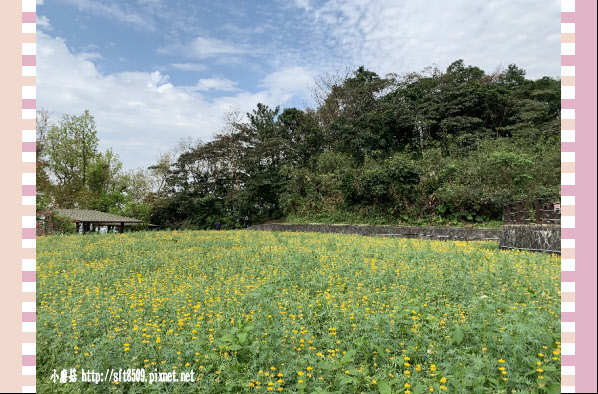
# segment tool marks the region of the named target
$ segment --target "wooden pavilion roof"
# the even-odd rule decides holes
[[[102,212],[94,210],[70,209],[56,209],[58,216],[66,217],[71,219],[75,222],[79,222],[99,224],[110,225],[124,223],[134,224],[139,223],[146,223],[143,221],[138,219],[122,216]]]

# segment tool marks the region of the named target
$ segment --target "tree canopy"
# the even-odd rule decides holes
[[[271,108],[261,103],[244,117],[238,109],[225,114],[226,123],[210,142],[187,145],[175,154],[163,157],[143,175],[137,174],[137,180],[157,186],[143,198],[130,192],[130,182],[136,177],[123,174],[118,156],[110,151],[99,154],[93,117],[87,112],[80,116],[64,116],[59,124],[44,128],[40,160],[49,182],[42,190],[62,207],[81,206],[115,210],[143,199],[152,222],[167,228],[211,228],[217,220],[227,229],[270,220],[429,224],[485,223],[501,219],[503,203],[517,198],[559,195],[560,163],[560,81],[549,77],[533,80],[526,79],[524,71],[513,64],[487,75],[482,69],[457,60],[442,71],[435,67],[398,76],[393,74],[382,77],[362,66],[344,75],[322,77],[314,91],[315,109]]]

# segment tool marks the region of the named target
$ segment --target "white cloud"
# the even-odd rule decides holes
[[[206,91],[210,90],[229,91],[236,90],[238,89],[234,86],[238,83],[229,79],[221,78],[210,78],[206,79],[200,79],[197,84],[193,88],[193,90]]]
[[[274,107],[295,96],[303,94],[301,83],[307,80],[308,70],[301,68],[294,68],[273,73],[262,80],[259,91],[252,93],[235,88],[237,82],[221,77],[200,79],[195,87],[177,86],[170,82],[169,76],[161,72],[129,71],[103,75],[92,62],[100,54],[72,53],[63,39],[53,37],[43,32],[38,32],[37,101],[38,107],[50,110],[57,119],[64,113],[79,115],[87,108],[95,118],[101,150],[111,147],[119,155],[126,168],[154,165],[158,154],[175,146],[179,139],[190,136],[207,142],[222,126],[222,111],[231,106],[239,106],[242,112],[251,112],[258,102]],[[208,90],[213,93],[227,91],[229,95],[222,95],[216,98],[208,98],[200,92]]]
[[[76,6],[79,10],[86,11],[111,19],[113,19],[143,29],[154,31],[155,27],[153,21],[150,19],[132,11],[128,12],[124,10],[116,3],[104,4],[96,0],[67,0],[65,1]]]
[[[203,71],[207,69],[207,66],[199,63],[172,63],[169,65],[176,69],[183,71],[192,71],[196,72]]]
[[[48,31],[53,29],[48,18],[45,16],[37,16],[36,14],[36,24],[38,29],[48,30],[46,31]]]
[[[271,92],[274,94],[283,98],[282,102],[278,104],[282,104],[293,97],[300,97],[304,99],[308,98],[310,94],[307,86],[312,83],[314,79],[314,72],[304,67],[295,66],[287,68],[271,73],[261,80],[259,87]]]
[[[99,137],[103,148],[112,147],[120,156],[127,167],[146,166],[151,165],[159,151],[175,145],[178,139],[192,135],[207,140],[219,126],[218,121],[220,115],[213,105],[197,94],[191,94],[168,83],[168,76],[157,72],[143,72],[133,71],[104,75],[98,71],[87,55],[74,54],[69,51],[63,40],[38,32],[38,61],[37,78],[38,106],[52,111],[59,116],[63,113],[78,115],[88,108],[95,118]]]
[[[310,0],[294,0],[294,2],[295,6],[296,6],[303,9],[307,12],[309,12],[313,10]]]
[[[42,5],[44,4],[43,0],[36,0],[36,5]]]
[[[215,38],[202,37],[200,36],[185,45],[177,44],[164,47],[158,49],[158,53],[165,54],[175,54],[199,58],[207,58],[225,55],[240,55],[248,52],[248,50],[239,47],[231,43]]]
[[[476,3],[466,0],[445,1],[433,0],[422,2],[418,0],[409,0],[398,2],[391,0],[373,0],[366,2],[359,0],[330,0],[311,12],[315,19],[314,28],[328,36],[329,46],[345,56],[352,65],[363,65],[378,73],[419,71],[425,67],[436,63],[443,69],[455,60],[462,58],[465,62],[491,72],[501,63],[505,65],[513,63],[526,70],[529,78],[538,78],[546,75],[557,77],[560,71],[560,0],[532,0],[524,2],[515,0],[493,1]],[[307,2],[296,0],[294,4],[304,9]]]

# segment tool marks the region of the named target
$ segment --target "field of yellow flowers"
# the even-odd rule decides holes
[[[442,242],[408,239],[374,238],[350,235],[240,231],[175,231],[40,237],[37,243],[37,392],[121,392],[125,393],[190,392],[406,393],[463,393],[560,392],[560,256],[500,250],[494,242]],[[150,372],[193,372],[193,382],[81,382],[81,371],[142,370],[148,381]],[[63,370],[76,369],[77,382],[51,380]]]

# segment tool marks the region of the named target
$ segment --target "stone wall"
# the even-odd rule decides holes
[[[561,227],[558,225],[544,225],[531,224],[527,225],[504,225],[500,239],[500,247],[504,249],[517,249],[548,252],[560,254],[561,248]]]
[[[425,239],[436,240],[494,240],[498,241],[502,233],[502,229],[464,228],[429,227],[389,226],[351,225],[299,224],[263,224],[250,226],[249,230],[272,231],[309,232],[320,232],[333,233],[354,234],[370,236],[378,236]]]

